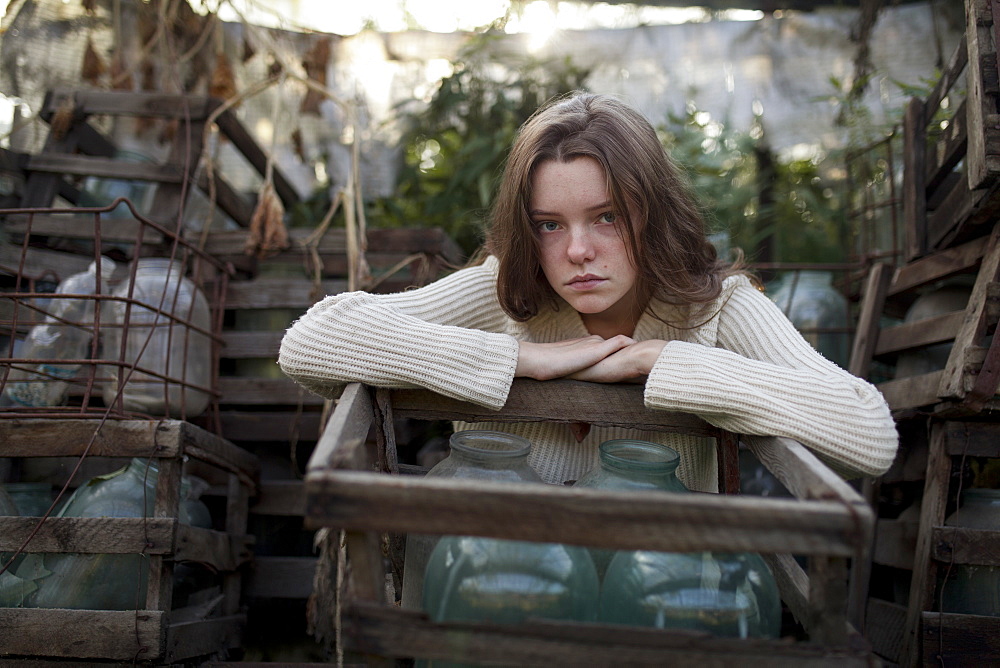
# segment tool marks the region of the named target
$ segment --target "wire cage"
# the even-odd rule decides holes
[[[1,209],[0,222],[5,232],[0,249],[0,417],[145,419],[164,418],[190,420],[218,434],[218,364],[225,291],[231,268],[198,248],[197,244],[139,214],[128,198],[119,198],[103,207]]]

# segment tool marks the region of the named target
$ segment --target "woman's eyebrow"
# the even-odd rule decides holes
[[[537,209],[529,209],[529,215],[533,217],[536,216],[556,216],[560,215],[559,212],[554,212]],[[587,211],[594,211],[604,209],[611,208],[612,204],[610,200],[608,200],[603,202],[590,206],[585,209]]]

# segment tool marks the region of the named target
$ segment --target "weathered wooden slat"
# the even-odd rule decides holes
[[[246,586],[246,595],[251,598],[306,599],[312,594],[317,559],[313,557],[288,557],[258,556],[254,558],[253,569]]]
[[[963,564],[1000,567],[1000,531],[979,530],[960,527],[939,526],[933,528],[933,537],[931,542],[932,558],[947,564]]]
[[[924,178],[926,122],[926,116],[922,101],[918,98],[911,98],[905,109],[903,129],[904,137],[903,215],[906,244],[906,259],[911,260],[922,256],[926,251],[926,202]]]
[[[75,419],[31,419],[7,418],[0,421],[0,441],[3,445],[3,455],[10,457],[24,457],[77,456],[81,455],[99,425],[99,420]],[[164,438],[165,434],[160,431],[161,440],[157,440],[158,423],[154,421],[127,420],[105,422],[91,448],[90,455],[96,456],[135,457],[148,457],[157,444],[157,456],[170,457],[180,455],[180,442],[176,439]]]
[[[314,406],[323,404],[323,398],[305,389],[290,379],[282,378],[249,378],[224,376],[219,378],[218,387],[221,394],[220,405],[261,405]]]
[[[951,456],[1000,458],[1000,423],[992,422],[958,421],[944,422],[946,452]]]
[[[219,355],[224,359],[274,358],[276,363],[277,356],[285,331],[226,331],[222,333],[223,346]]]
[[[934,88],[928,95],[925,101],[926,108],[930,110],[932,114],[937,111],[943,99],[951,90],[955,83],[961,79],[968,61],[968,54],[967,39],[964,33],[950,58]]]
[[[880,332],[877,345],[874,352],[875,356],[896,353],[929,345],[953,340],[959,329],[964,318],[965,311],[957,311],[930,317],[922,320],[885,328]]]
[[[354,383],[345,387],[338,401],[337,406],[311,456],[307,468],[308,473],[340,469],[362,469],[367,467],[367,455],[364,446],[373,423],[374,413],[370,395],[366,387],[360,384]]]
[[[28,163],[28,171],[69,174],[127,180],[134,180],[178,184],[183,181],[183,173],[175,165],[160,165],[141,163],[125,162],[112,158],[78,155],[71,155],[43,152],[30,157]]]
[[[985,141],[986,137],[987,116],[996,111],[996,102],[994,98],[997,71],[996,52],[992,42],[991,27],[978,20],[976,11],[967,11],[966,37],[968,53],[967,85],[968,145],[966,161],[966,168],[970,190],[980,188],[993,174],[994,161],[988,154]],[[967,8],[978,3],[967,3]]]
[[[93,214],[37,214],[30,217],[30,233],[34,235],[56,236],[64,238],[93,240],[99,236],[102,242],[135,242],[141,223],[133,218],[110,218],[103,214],[100,223],[100,235],[97,234]],[[28,215],[9,216],[5,223],[7,231],[16,234],[26,234],[29,228]],[[162,242],[163,238],[159,232],[153,229],[145,229],[142,242],[155,245]]]
[[[866,619],[865,636],[871,644],[874,652],[878,655],[894,663],[898,663],[901,649],[902,633],[906,610],[904,606],[874,598],[869,598]]]
[[[931,405],[939,402],[938,391],[940,381],[944,374],[943,370],[915,376],[879,383],[877,387],[891,409],[895,411]]]
[[[273,164],[269,165],[268,157],[230,109],[218,115],[215,122],[221,133],[229,139],[237,149],[260,174],[266,174],[270,168],[272,175],[272,181],[276,193],[281,200],[286,210],[291,210],[300,200],[298,193],[284,174],[282,170]],[[212,107],[217,107],[218,103],[214,102]]]
[[[133,554],[145,553],[152,555],[171,554],[176,520],[159,518],[48,518],[38,526],[40,518],[26,517],[0,517],[0,551],[13,551],[19,548],[33,531],[38,528],[25,550],[29,552],[63,552]]]
[[[871,362],[881,338],[879,326],[891,277],[892,267],[889,263],[880,262],[874,264],[869,270],[862,297],[848,369],[852,374],[863,378],[867,378]]]
[[[306,480],[307,526],[328,526],[362,530],[477,535],[542,542],[558,537],[559,542],[618,549],[650,549],[664,551],[689,551],[703,549],[770,552],[787,551],[797,554],[833,554],[852,557],[856,548],[856,521],[850,510],[839,503],[699,494],[642,494],[541,485],[419,478],[352,471],[311,472]]]
[[[125,115],[200,120],[205,118],[218,103],[205,96],[168,94],[142,92],[85,90],[56,88],[47,94],[40,114],[47,119],[53,114],[68,100],[72,102],[76,113],[83,115]]]
[[[710,668],[738,665],[752,667],[868,666],[865,649],[830,648],[808,643],[714,638],[700,634],[595,624],[569,625],[547,620],[532,620],[528,623],[515,625],[475,623],[433,623],[423,613],[356,602],[345,611],[343,638],[352,650],[380,656],[442,658],[474,662],[485,657],[510,665],[694,665]]]
[[[36,280],[46,277],[61,280],[73,274],[86,271],[92,261],[94,257],[34,248],[27,248],[23,253],[20,247],[14,246],[0,238],[0,272]]]
[[[917,523],[902,522],[890,519],[880,519],[877,523],[873,553],[873,562],[882,565],[903,569],[912,570],[913,564],[913,554],[916,546],[917,534]]]
[[[300,480],[267,480],[261,482],[259,493],[250,507],[250,513],[260,515],[289,516],[302,517],[305,512],[305,500],[304,483]]]
[[[225,297],[225,308],[234,310],[278,308],[300,308],[304,311],[325,296],[337,294],[347,291],[348,285],[347,280],[323,279],[317,289],[304,275],[300,278],[261,278],[245,281],[232,280],[228,282]],[[210,283],[206,290],[212,288]]]
[[[619,426],[668,432],[679,432],[715,437],[720,431],[697,416],[648,409],[644,406],[642,385],[608,385],[568,380],[540,381],[519,378],[511,387],[504,408],[494,411],[425,390],[394,390],[391,394],[393,410],[398,417],[416,417],[433,420],[460,420],[468,422],[532,422],[545,421],[569,423],[585,418],[590,424],[604,426]]]
[[[1000,645],[996,641],[1000,634],[1000,617],[952,614],[924,611],[922,616],[923,666],[974,667],[1000,664]]]
[[[782,600],[798,621],[806,620],[809,616],[809,587],[808,576],[792,555],[785,553],[762,554],[769,567],[776,581]]]
[[[902,266],[897,269],[888,293],[890,296],[897,295],[935,280],[939,280],[974,267],[979,262],[986,250],[989,237],[985,236],[954,247],[942,250]]]
[[[967,120],[964,99],[950,119],[948,127],[933,147],[933,154],[928,157],[925,176],[925,187],[928,192],[934,192],[962,159],[967,147]],[[967,189],[967,182],[963,177],[962,181]]]
[[[154,660],[163,655],[165,636],[165,613],[153,610],[133,611],[102,611],[51,609],[0,608],[0,652],[5,655],[19,655],[111,660],[115,661]]]
[[[242,643],[242,630],[246,623],[246,615],[232,615],[209,619],[171,624],[166,628],[165,639],[166,655],[172,661],[179,661],[185,659],[215,654],[229,648],[240,647]]]
[[[189,561],[208,565],[217,570],[233,571],[251,560],[253,537],[244,535],[234,535],[230,533],[178,524],[176,532],[176,539],[174,557],[176,561]]]
[[[246,411],[224,410],[219,412],[223,431],[232,441],[245,442],[278,441],[287,443],[299,439],[306,441],[313,441],[317,439],[320,431],[321,415],[318,411],[299,412],[294,410],[280,411]]]

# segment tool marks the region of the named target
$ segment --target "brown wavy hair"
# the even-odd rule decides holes
[[[492,211],[484,251],[499,259],[498,297],[503,310],[516,321],[525,321],[536,315],[544,302],[559,303],[541,269],[535,228],[529,214],[534,171],[544,162],[552,160],[566,162],[583,156],[597,160],[606,174],[611,204],[617,216],[625,216],[624,239],[638,272],[638,293],[644,300],[652,297],[688,312],[688,306],[708,303],[719,297],[724,277],[741,271],[739,266],[721,260],[706,235],[704,218],[682,169],[668,155],[650,122],[632,107],[609,95],[574,93],[545,104],[522,125],[509,153]],[[687,322],[670,324],[689,326]]]

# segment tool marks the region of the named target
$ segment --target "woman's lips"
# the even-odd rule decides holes
[[[606,279],[598,276],[590,275],[581,276],[575,277],[568,282],[567,285],[571,289],[583,291],[591,289],[603,283]]]

